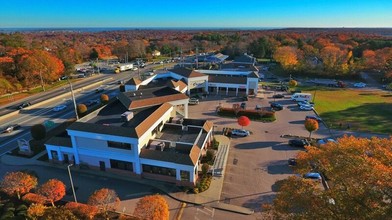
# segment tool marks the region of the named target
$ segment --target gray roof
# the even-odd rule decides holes
[[[247,63],[252,64],[256,63],[256,58],[247,54],[242,54],[241,56],[235,57],[235,60],[234,58],[233,62],[238,63]]]

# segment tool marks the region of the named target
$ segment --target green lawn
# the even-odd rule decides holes
[[[315,107],[317,111],[327,124],[333,128],[339,128],[346,129],[348,123],[351,130],[366,131],[381,133],[387,133],[392,134],[392,93],[388,93],[384,91],[374,91],[345,89],[337,89],[323,88],[323,90],[315,90],[313,86],[308,88],[300,88],[304,91],[309,92],[314,96]]]

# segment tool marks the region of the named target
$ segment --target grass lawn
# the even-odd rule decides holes
[[[348,123],[351,130],[366,131],[381,133],[392,133],[392,94],[384,91],[377,91],[349,89],[339,89],[323,88],[321,91],[319,86],[316,91],[314,87],[302,88],[302,92],[310,92],[315,97],[314,100],[316,105],[315,107],[317,111],[326,123],[333,128],[338,128],[346,129]]]

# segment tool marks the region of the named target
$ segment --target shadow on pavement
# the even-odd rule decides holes
[[[295,121],[290,121],[289,124],[304,124],[304,120],[297,120]]]
[[[272,148],[273,150],[282,151],[295,150],[304,149],[302,148],[291,147],[287,144],[284,144],[280,143],[279,145],[273,145]]]
[[[235,145],[235,148],[240,149],[252,149],[265,148],[273,146],[280,143],[281,142],[247,142],[249,143],[244,143]]]
[[[269,174],[291,174],[293,173],[291,168],[288,165],[288,161],[286,160],[278,160],[276,161],[270,162],[267,167],[267,170]]]

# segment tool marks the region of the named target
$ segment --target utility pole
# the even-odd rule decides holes
[[[45,90],[42,74],[41,71],[40,69],[39,73],[41,81],[41,85],[44,92]]]
[[[70,170],[70,167],[74,165],[73,164],[69,164],[67,167],[70,180],[71,186],[73,193],[73,195],[75,203],[77,203],[77,200],[75,191],[72,177]]]
[[[69,79],[67,79],[70,86],[70,89],[73,102],[74,106],[75,113],[77,121],[78,119],[79,121],[79,115],[78,117],[76,102],[73,90],[72,84]]]
[[[196,47],[196,60],[195,58],[196,64],[196,69],[198,69],[198,47]]]

